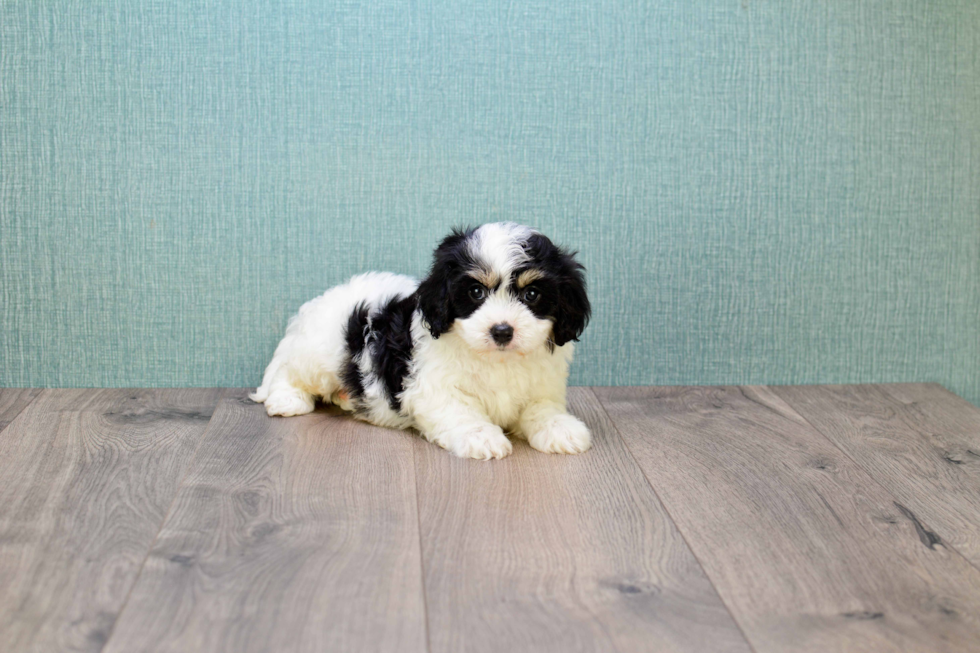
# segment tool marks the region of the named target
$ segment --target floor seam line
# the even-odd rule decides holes
[[[623,437],[619,428],[609,413],[606,407],[595,391],[594,386],[588,386],[590,391],[618,436],[630,458],[643,476],[651,490],[680,536],[719,599],[752,653],[757,653],[757,650],[731,608],[723,598],[715,583],[711,578],[704,565],[691,545],[689,540],[682,530],[680,525],[671,513],[642,466],[638,462],[628,444],[627,439]]]
[[[178,496],[197,459],[202,445],[209,431],[210,423],[222,402],[228,397],[230,389],[226,388],[222,392],[206,425],[184,472],[175,488],[175,492],[150,545],[147,549],[138,571],[126,595],[106,636],[105,641],[99,651],[103,651],[109,644],[117,626],[126,608],[133,592],[141,577],[146,564],[155,546],[164,527],[172,512]]]
[[[878,485],[896,505],[901,505],[892,491],[881,483],[869,470],[835,442],[801,413],[789,400],[785,398],[770,386],[765,386],[783,401],[815,432],[854,464],[870,478],[874,484]],[[953,545],[943,538],[941,543],[943,547],[965,560],[969,566],[980,572],[980,567],[962,553]],[[921,516],[915,515],[923,526],[928,526]],[[935,533],[934,526],[928,529]],[[894,396],[888,395],[894,400]]]
[[[32,397],[23,407],[12,416],[5,426],[0,429],[0,435],[22,414],[38,400],[45,392],[51,390],[47,388],[41,388],[36,395]],[[6,389],[16,389],[14,388],[3,388]]]
[[[430,634],[428,600],[422,537],[419,483],[419,472],[417,454],[419,445],[418,438],[422,436],[416,435],[412,441],[412,450],[414,485],[416,492],[416,506],[417,528],[419,548],[419,559],[421,579],[422,598],[424,614],[424,624],[425,630],[426,650],[430,653],[432,653]]]

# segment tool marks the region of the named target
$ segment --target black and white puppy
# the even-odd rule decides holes
[[[390,273],[364,273],[304,304],[290,323],[252,399],[264,403],[269,415],[291,416],[312,412],[317,396],[338,405],[362,419],[381,426],[418,429],[426,438],[459,456],[483,459],[506,457],[513,449],[504,431],[525,439],[537,450],[555,453],[580,453],[590,448],[591,436],[586,425],[566,412],[566,383],[574,345],[589,320],[590,312],[582,266],[566,251],[533,229],[512,223],[496,223],[450,234],[436,249],[430,275],[420,283],[411,278]]]

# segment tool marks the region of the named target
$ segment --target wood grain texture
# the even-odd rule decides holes
[[[973,651],[980,639],[980,573],[962,557],[935,540],[929,524],[895,499],[768,388],[605,388],[596,390],[628,446],[757,651]]]
[[[41,391],[40,389],[24,388],[0,388],[0,432],[22,411],[28,406]]]
[[[45,390],[0,435],[0,648],[7,653],[26,651],[98,651],[102,648],[196,449],[221,390]]]
[[[588,388],[574,388],[570,390],[570,409],[592,427],[595,439],[593,450],[581,456],[546,455],[516,441],[512,457],[491,463],[457,459],[421,440],[415,442],[431,653],[494,651],[749,651],[744,638]]]
[[[411,434],[372,427],[335,413],[319,411],[303,417],[269,419],[262,408],[241,397],[224,400],[214,415],[194,463],[107,646],[107,652],[186,651],[393,651],[408,653],[425,650],[425,626]]]
[[[777,387],[772,389],[888,490],[902,504],[932,526],[939,537],[980,567],[980,410],[936,384],[897,384],[889,385]]]

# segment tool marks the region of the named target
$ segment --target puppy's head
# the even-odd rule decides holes
[[[431,272],[418,288],[419,308],[430,332],[435,339],[450,331],[459,335],[473,350],[529,352],[539,347],[561,346],[579,338],[589,319],[590,312],[582,266],[574,259],[574,254],[555,245],[545,236],[529,228],[511,223],[493,223],[464,231],[456,230],[441,243],[435,252]]]

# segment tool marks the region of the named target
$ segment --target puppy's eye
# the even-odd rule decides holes
[[[537,289],[533,288],[529,288],[523,291],[522,296],[523,301],[528,304],[534,304],[540,297],[540,293]]]
[[[469,290],[469,296],[472,300],[477,301],[483,300],[486,296],[486,289],[482,286],[477,284],[472,286]]]

